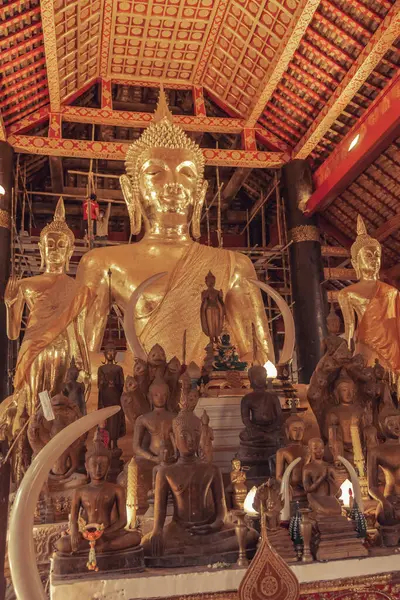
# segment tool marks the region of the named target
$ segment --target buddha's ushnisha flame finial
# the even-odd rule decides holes
[[[160,89],[158,102],[156,110],[154,114],[153,123],[157,123],[162,121],[164,119],[173,124],[173,117],[169,109],[166,97],[164,90],[163,84],[161,84]]]
[[[359,213],[357,219],[357,237],[355,241],[351,247],[351,256],[353,261],[356,261],[360,250],[366,246],[375,246],[381,248],[379,241],[368,234],[364,221]]]
[[[42,230],[40,234],[40,241],[43,241],[47,234],[51,232],[62,233],[66,234],[69,239],[71,247],[73,246],[75,238],[73,233],[66,223],[65,218],[65,208],[64,203],[62,195],[58,201],[56,207],[53,219],[53,221],[46,225]]]

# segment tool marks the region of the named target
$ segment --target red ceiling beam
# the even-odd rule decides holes
[[[3,67],[6,67],[8,63],[4,62],[10,57],[16,54],[20,63],[23,59],[24,61],[24,57],[21,53],[21,51],[32,46],[36,43],[43,41],[43,33],[38,33],[37,35],[20,42],[8,49],[1,52],[1,62]]]
[[[1,77],[1,85],[6,85],[19,79],[24,75],[33,71],[36,71],[40,66],[44,65],[46,61],[44,57],[40,59],[17,71],[5,76]]]
[[[369,109],[355,126],[347,134],[329,157],[316,172],[314,177],[317,188],[308,201],[306,210],[308,214],[323,210],[353,181],[370,165],[383,150],[387,148],[400,132],[400,74],[398,74],[376,99]],[[359,134],[360,138],[355,147],[349,152],[350,143]]]
[[[61,156],[83,158],[124,161],[130,142],[112,142],[77,140],[24,135],[12,135],[7,139],[17,152],[53,156]],[[202,151],[207,165],[218,166],[258,168],[281,168],[286,160],[283,152],[270,152],[239,150],[211,149],[205,148]]]

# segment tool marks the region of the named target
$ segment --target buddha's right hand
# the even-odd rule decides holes
[[[153,557],[158,557],[163,555],[163,536],[162,531],[153,531],[150,536],[151,553]]]
[[[17,299],[19,288],[19,280],[14,274],[9,279],[6,287],[4,297],[4,301],[7,307],[9,307],[13,305]]]

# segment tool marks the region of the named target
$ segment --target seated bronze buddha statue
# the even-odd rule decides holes
[[[69,576],[81,573],[87,572],[86,563],[89,551],[89,543],[82,533],[82,518],[87,529],[96,526],[101,526],[105,529],[96,543],[95,548],[99,570],[104,571],[131,570],[143,568],[143,554],[140,545],[141,534],[136,530],[126,530],[127,520],[125,492],[121,486],[106,480],[111,462],[111,451],[99,440],[95,440],[93,447],[87,451],[85,466],[91,482],[76,489],[72,502],[70,520],[70,533],[61,537],[56,543],[56,552],[53,569],[55,576]]]
[[[146,535],[142,541],[145,550],[146,562],[149,566],[173,567],[206,564],[219,561],[236,562],[239,548],[234,525],[226,523],[227,512],[221,472],[215,465],[201,461],[198,455],[201,430],[201,420],[190,410],[182,409],[173,422],[173,433],[179,457],[176,463],[162,466],[158,469],[155,485],[154,527],[151,533]],[[255,549],[258,537],[257,531],[248,528],[247,537],[247,549]],[[172,521],[165,526],[168,494],[172,494],[174,505]]]

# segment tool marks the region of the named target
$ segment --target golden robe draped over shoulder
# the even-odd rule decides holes
[[[75,280],[65,274],[60,274],[53,285],[46,290],[36,302],[30,313],[27,328],[18,355],[14,385],[15,392],[19,391],[25,383],[29,383],[29,377],[31,366],[40,353],[60,336],[85,308],[89,307],[94,296],[87,287],[78,285]]]
[[[139,338],[147,353],[155,343],[159,343],[164,349],[169,360],[182,348],[183,335],[186,328],[186,349],[188,361],[194,360],[197,364],[201,365],[205,355],[205,347],[209,341],[203,332],[199,331],[201,298],[201,294],[205,287],[205,278],[212,264],[212,271],[216,278],[216,287],[222,290],[225,299],[230,286],[235,266],[234,253],[221,249],[212,248],[194,242],[182,257],[170,276],[165,296],[151,315]],[[249,329],[251,337],[251,318],[249,314]],[[231,342],[235,343],[233,335]],[[193,327],[188,326],[191,322]]]
[[[385,283],[378,281],[377,288],[375,294],[369,303],[357,329],[357,342],[361,343],[369,347],[376,353],[383,365],[394,373],[400,374],[400,295],[397,289]]]

